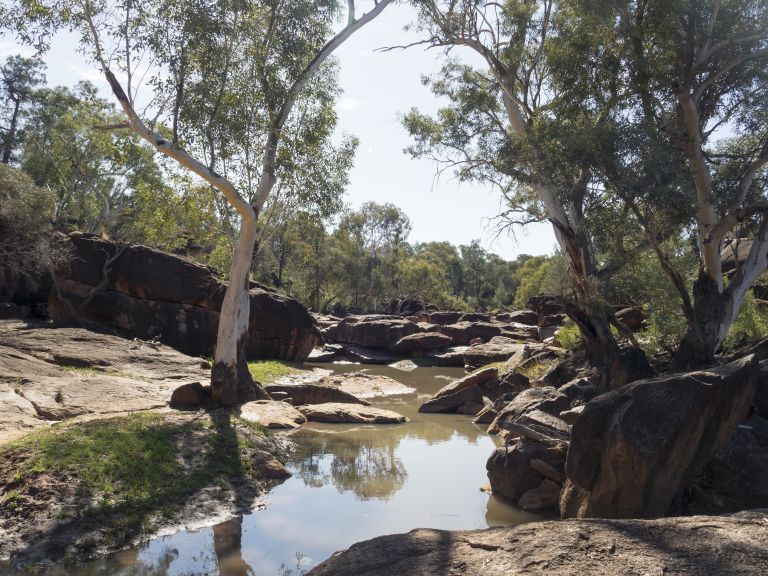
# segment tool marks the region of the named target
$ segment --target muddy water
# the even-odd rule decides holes
[[[298,447],[286,464],[294,476],[266,496],[267,508],[205,529],[158,538],[138,548],[131,549],[75,569],[67,568],[66,573],[81,576],[104,575],[156,575],[297,576],[337,551],[363,539],[422,527],[445,529],[475,529],[489,526],[512,525],[542,518],[515,509],[479,490],[487,481],[484,464],[494,448],[494,441],[465,416],[420,414],[416,411],[421,402],[448,382],[464,374],[462,369],[440,368],[421,368],[408,372],[386,367],[368,367],[369,372],[390,376],[416,389],[417,393],[373,401],[375,405],[395,410],[411,418],[409,423],[393,426],[309,424],[292,436]],[[361,370],[360,366],[334,365],[334,372]]]

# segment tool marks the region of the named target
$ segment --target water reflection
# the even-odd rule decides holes
[[[218,524],[212,527],[213,537],[213,544],[220,576],[253,576],[254,572],[242,556],[242,530],[243,518],[239,516]]]
[[[298,576],[333,553],[358,541],[384,534],[405,532],[418,527],[445,529],[472,529],[500,525],[512,525],[541,518],[508,506],[479,490],[487,481],[484,464],[495,446],[494,440],[463,415],[418,414],[421,398],[431,395],[446,383],[441,377],[455,378],[463,375],[462,369],[426,368],[405,372],[386,367],[372,367],[371,372],[386,375],[418,389],[418,394],[375,400],[376,405],[403,413],[412,420],[403,425],[377,426],[310,424],[292,436],[298,447],[285,464],[294,475],[268,495],[268,508],[202,530],[184,532],[153,540],[147,544],[76,568],[52,568],[45,574],[80,576],[112,575],[125,576],[165,576],[219,574],[223,576]],[[360,370],[360,366],[337,367],[338,372]]]
[[[399,442],[395,442],[386,434],[377,435],[375,431],[363,429],[339,433],[318,431],[313,434],[304,434],[298,440],[298,448],[289,461],[289,466],[302,481],[308,486],[316,487],[331,484],[341,492],[351,492],[363,500],[374,499],[387,500],[405,484],[408,475],[402,462],[396,455],[396,448]]]

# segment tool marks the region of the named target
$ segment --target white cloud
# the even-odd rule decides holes
[[[360,107],[363,103],[360,101],[353,98],[344,97],[339,100],[337,104],[337,108],[342,111],[351,111],[356,109]]]

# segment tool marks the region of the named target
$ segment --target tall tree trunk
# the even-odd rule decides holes
[[[248,369],[246,354],[246,345],[250,315],[249,274],[257,233],[257,218],[255,214],[242,216],[241,229],[230,272],[229,284],[225,294],[220,313],[214,363],[211,378],[212,394],[213,400],[224,405],[230,405],[267,396],[253,380]]]

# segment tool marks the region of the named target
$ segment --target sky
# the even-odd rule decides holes
[[[410,242],[448,241],[459,246],[477,238],[484,248],[510,260],[521,254],[551,254],[555,247],[555,239],[549,224],[532,225],[516,230],[514,238],[506,233],[498,235],[492,220],[503,208],[499,194],[486,186],[470,183],[461,183],[448,172],[436,179],[436,164],[428,159],[411,159],[403,150],[413,142],[398,121],[399,116],[414,107],[425,113],[434,113],[442,103],[422,84],[421,77],[438,73],[445,56],[442,51],[418,46],[402,50],[380,51],[384,47],[406,45],[418,39],[415,33],[403,30],[416,16],[409,6],[395,5],[387,8],[375,19],[347,40],[335,53],[340,65],[340,85],[343,91],[337,105],[339,131],[354,134],[360,141],[346,193],[346,201],[355,209],[366,201],[389,202],[399,207],[409,216],[412,226]],[[86,78],[99,86],[105,98],[114,100],[97,68],[76,51],[76,37],[59,35],[46,56],[48,84],[71,86]],[[26,50],[7,38],[0,38],[0,60],[12,53]],[[467,49],[457,48],[451,55],[478,64],[478,58]],[[362,2],[357,12],[368,9],[369,2]]]

